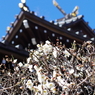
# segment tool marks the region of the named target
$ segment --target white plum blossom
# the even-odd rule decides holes
[[[33,90],[35,93],[35,95],[42,95],[43,93],[43,88],[42,84],[37,85],[39,86],[33,86]]]
[[[31,57],[30,57],[28,58],[27,59],[27,63],[30,63]]]
[[[29,79],[26,84],[26,88],[30,88],[28,89],[33,90],[33,84],[31,80]]]
[[[22,67],[23,65],[22,61],[21,63],[20,61],[18,64],[19,67]]]
[[[11,73],[10,72],[6,73],[9,75],[7,76],[11,76]]]
[[[15,71],[19,71],[19,67],[15,67],[14,69]]]
[[[58,53],[58,51],[56,47],[53,48],[53,53],[52,53],[55,59],[56,57],[57,59]]]
[[[37,67],[39,66],[35,65],[34,68],[36,71],[36,73],[38,77],[38,81],[41,83],[43,83],[44,82],[46,78],[45,74],[42,74],[41,70],[42,72],[43,68],[41,67]]]
[[[70,85],[73,86],[76,84],[74,82],[70,82]]]
[[[43,90],[43,95],[48,95],[48,90]]]
[[[5,73],[4,72],[4,70],[1,70],[0,74],[1,78],[1,83],[4,89],[4,92],[6,88],[6,90],[9,94],[9,95],[13,95],[12,93],[10,94],[14,89],[14,91],[19,91],[16,93],[13,94],[18,95],[18,93],[21,95],[25,94],[30,95],[39,95],[79,95],[82,91],[82,95],[89,95],[89,93],[87,94],[84,93],[83,90],[84,86],[88,91],[90,88],[91,95],[95,92],[93,89],[93,88],[95,84],[95,64],[94,60],[95,58],[95,54],[93,53],[92,52],[90,56],[86,50],[84,52],[84,47],[87,47],[84,45],[81,50],[81,48],[80,46],[78,50],[73,50],[72,48],[68,49],[60,43],[58,42],[57,44],[53,45],[51,45],[51,42],[47,40],[43,46],[43,44],[39,44],[37,45],[37,49],[35,50],[30,51],[30,56],[26,61],[28,62],[24,63],[20,62],[16,65],[14,65],[14,71],[12,71],[9,69],[7,73],[5,70]],[[17,63],[17,60],[15,60],[11,63]],[[3,75],[6,77],[2,77],[1,74]],[[8,89],[9,89],[10,92],[8,92],[7,88]],[[1,65],[0,63],[0,69],[1,67],[2,63]],[[1,91],[3,91],[3,89],[0,90]],[[86,55],[87,57],[84,56]],[[10,79],[5,79],[8,78]],[[92,87],[90,86],[93,85]],[[75,56],[74,54],[75,52]],[[12,87],[12,91],[11,90]],[[90,51],[91,53],[91,50]],[[71,58],[68,58],[69,57]],[[92,85],[89,85],[90,84]]]
[[[65,80],[59,75],[57,78],[57,83],[61,86],[62,86],[67,83],[63,81]]]
[[[53,76],[52,74],[53,78],[56,78],[57,72],[54,68],[53,72]]]
[[[38,81],[41,83],[45,83],[44,82],[46,78],[47,77],[43,74],[39,72],[37,73],[38,77]]]
[[[39,68],[37,65],[34,65],[34,69],[37,71]]]
[[[52,93],[57,94],[58,94],[57,91],[56,87],[52,87],[51,90]]]
[[[69,74],[73,74],[74,73],[74,69],[69,69]]]
[[[66,49],[62,52],[65,54],[65,57],[69,57],[71,55]]]
[[[31,72],[35,71],[33,69],[33,65],[29,65],[28,67],[30,72]]]
[[[79,70],[80,70],[80,66],[78,65],[76,65],[76,69]]]
[[[51,89],[51,88],[55,87],[55,84],[52,82],[47,82],[46,84],[47,88]]]
[[[51,43],[51,42],[47,40],[45,43],[48,45],[52,44]]]
[[[47,42],[42,46],[43,50],[43,53],[46,55],[52,52],[53,47],[52,46],[49,41],[45,41]]]
[[[38,89],[41,93],[42,95],[43,91],[43,87],[42,84],[39,84],[37,87]]]
[[[37,45],[38,50],[41,54],[42,50],[43,50],[42,45],[38,44]]]
[[[28,68],[30,64],[26,63],[26,65],[25,63],[23,67],[25,68]]]
[[[63,88],[64,90],[68,89],[68,86],[63,86]]]
[[[37,51],[34,51],[33,56],[32,56],[34,61],[39,62],[40,55],[39,51],[35,50]]]
[[[74,74],[75,78],[78,78],[79,76],[79,74],[75,73]]]
[[[17,63],[17,59],[15,59],[14,58],[13,63]]]

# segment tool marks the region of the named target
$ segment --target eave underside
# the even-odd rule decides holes
[[[23,49],[27,48],[25,49],[31,49],[29,48],[35,49],[36,47],[36,45],[33,45],[33,43],[31,41],[32,38],[35,38],[37,44],[41,43],[39,42],[44,42],[46,40],[50,40],[50,41],[55,43],[56,39],[59,38],[63,43],[67,44],[68,47],[73,41],[74,40],[75,40],[79,43],[83,43],[82,42],[87,40],[94,36],[95,37],[94,33],[90,33],[90,29],[88,32],[87,28],[86,29],[87,31],[85,31],[85,26],[81,20],[80,19],[80,23],[77,24],[77,21],[74,23],[70,25],[65,26],[65,25],[60,27],[59,25],[55,25],[54,23],[51,23],[47,21],[42,18],[40,18],[36,16],[33,14],[26,12],[21,12],[19,16],[18,22],[17,20],[15,24],[15,25],[12,29],[9,35],[5,37],[5,42],[13,45],[13,46],[17,45],[21,45],[23,48]],[[26,29],[23,24],[23,20],[27,20],[29,25],[29,28]],[[83,26],[82,29],[83,29],[81,34],[81,31],[79,35],[74,34],[76,33],[76,31],[80,30],[81,27],[77,27],[79,26]],[[71,25],[72,29],[73,30],[69,31],[67,30],[68,26],[69,28]],[[89,37],[85,38],[82,36],[85,35],[88,34],[88,36]],[[75,28],[76,27],[78,28]],[[79,30],[76,30],[77,29]],[[23,32],[20,32],[21,31]]]

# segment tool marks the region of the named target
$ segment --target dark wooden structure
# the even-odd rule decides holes
[[[59,38],[63,43],[67,43],[66,42],[67,38],[69,41],[67,41],[67,42],[72,43],[73,40],[77,40],[76,41],[81,43],[82,42],[87,40],[91,40],[91,38],[94,42],[95,34],[89,26],[83,19],[83,16],[79,15],[81,16],[74,17],[70,19],[57,22],[51,21],[53,22],[46,21],[44,17],[39,17],[35,15],[34,16],[34,12],[29,12],[21,11],[14,23],[13,23],[11,28],[7,35],[5,37],[5,43],[7,43],[11,44],[15,46],[16,45],[20,45],[24,48],[22,49],[28,48],[29,45],[31,49],[32,48],[36,48],[35,47],[31,41],[33,37],[34,38],[35,38],[36,43],[40,43],[41,41],[50,40],[53,42],[54,42],[56,38]],[[27,22],[29,26],[26,29],[24,24],[24,22],[23,24],[24,20],[27,20]]]
[[[2,61],[2,57],[5,57],[5,55],[9,55],[9,57],[13,57],[18,59],[18,61],[27,61],[25,60],[29,55],[30,54],[26,51],[22,49],[16,48],[11,45],[6,44],[2,43],[0,43],[0,63]]]
[[[24,59],[28,57],[28,53],[27,50],[30,49],[36,49],[36,44],[38,44],[47,40],[49,40],[54,43],[56,42],[56,38],[60,39],[60,41],[68,47],[70,47],[71,43],[75,40],[79,43],[82,43],[83,41],[92,40],[94,43],[95,41],[95,34],[94,32],[84,20],[82,15],[81,15],[64,20],[64,18],[60,19],[59,19],[56,21],[50,21],[45,20],[45,17],[43,16],[40,17],[36,16],[34,12],[21,11],[16,17],[16,20],[11,25],[11,26],[10,30],[7,30],[7,34],[6,35],[3,39],[3,43],[0,43],[0,48],[3,48],[0,51],[0,58],[2,53],[2,55],[7,54],[13,54],[13,55],[15,58]]]

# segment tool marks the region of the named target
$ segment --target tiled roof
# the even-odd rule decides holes
[[[63,18],[61,21],[57,21],[57,23],[62,25],[67,24],[69,24],[78,20],[83,18],[83,15],[78,15],[80,16],[69,18],[71,19],[67,19],[67,20]]]
[[[88,35],[89,33],[92,38],[95,34],[92,32],[92,29],[90,29],[89,25],[87,25],[83,18],[83,15],[75,16],[77,17],[72,17],[68,19],[63,18],[56,21],[50,21],[50,22],[46,20],[45,20],[44,16],[40,17],[36,16],[35,13],[36,12],[29,12],[21,11],[19,15],[18,16],[18,17],[15,21],[13,25],[13,28],[12,26],[8,33],[5,37],[5,42],[9,41],[9,43],[17,32],[18,30],[19,32],[19,27],[21,27],[22,22],[24,19],[28,19],[31,23],[32,20],[32,22],[37,24],[38,25],[43,27],[47,29],[56,32],[54,33],[58,33],[63,35],[64,33],[64,36],[68,36],[72,38],[72,34],[74,36],[74,40],[76,38],[80,40],[81,39],[83,40],[85,38],[81,37],[83,38],[80,38],[80,36],[76,37],[75,33],[67,32],[69,31],[68,28],[69,28],[76,23],[80,23],[81,22],[83,27],[87,28],[86,29],[87,32],[88,30]],[[62,30],[62,33],[61,32]]]

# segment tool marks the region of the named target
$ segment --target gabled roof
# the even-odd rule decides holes
[[[78,23],[80,27],[86,31],[85,35],[86,34],[87,34],[92,37],[95,37],[95,32],[93,32],[93,31],[86,21],[82,18],[85,16],[82,15],[78,15],[80,16],[73,17],[69,19],[64,20],[66,19],[64,18],[58,19],[57,22],[59,25],[63,25],[65,27],[71,27],[77,25]],[[90,40],[89,38],[88,40]]]
[[[68,19],[65,20],[64,18],[57,20],[56,22],[52,21],[48,22],[50,21],[45,20],[45,17],[43,16],[40,17],[36,16],[34,12],[29,12],[21,11],[15,20],[10,29],[11,30],[8,30],[6,35],[2,43],[0,43],[0,52],[1,54],[5,54],[14,55],[14,57],[20,59],[24,59],[28,57],[29,54],[30,53],[25,50],[32,48],[36,48],[36,44],[43,42],[47,40],[51,40],[49,41],[54,42],[56,41],[56,38],[59,38],[64,45],[70,46],[71,42],[72,44],[73,40],[75,40],[80,43],[87,40],[93,40],[91,41],[95,42],[95,34],[89,26],[84,20],[82,15]],[[23,25],[27,23],[27,26]],[[20,48],[21,46],[21,50]]]
[[[20,43],[21,45],[22,43],[25,49],[26,44],[24,43],[31,43],[31,38],[36,38],[37,43],[41,42],[39,41],[47,40],[48,38],[52,39],[52,38],[54,39],[53,33],[55,35],[58,35],[54,37],[58,38],[57,37],[57,36],[59,37],[62,39],[62,37],[67,38],[65,39],[75,40],[81,43],[82,42],[87,40],[91,40],[91,38],[95,38],[95,34],[92,30],[83,19],[83,16],[80,16],[74,17],[70,19],[62,21],[57,22],[51,21],[53,22],[46,21],[44,17],[39,17],[34,14],[34,12],[29,12],[21,11],[17,18],[13,24],[7,35],[5,37],[5,43],[10,43],[11,45],[13,40],[14,41],[15,41],[16,45]],[[28,23],[30,27],[26,29],[25,28],[23,24],[23,20],[28,20]],[[83,29],[83,33],[81,33],[80,29]],[[24,32],[25,33],[22,33],[21,35],[20,30]],[[77,28],[75,30],[74,27],[78,27],[78,31]],[[47,35],[45,32],[45,31],[49,32]],[[16,38],[16,36],[17,35],[20,37]],[[87,37],[83,35],[87,35],[89,37]],[[71,30],[69,29],[70,27],[71,29]],[[40,29],[35,29],[38,28]],[[78,32],[80,33],[75,33]],[[14,42],[13,43],[14,44]]]

